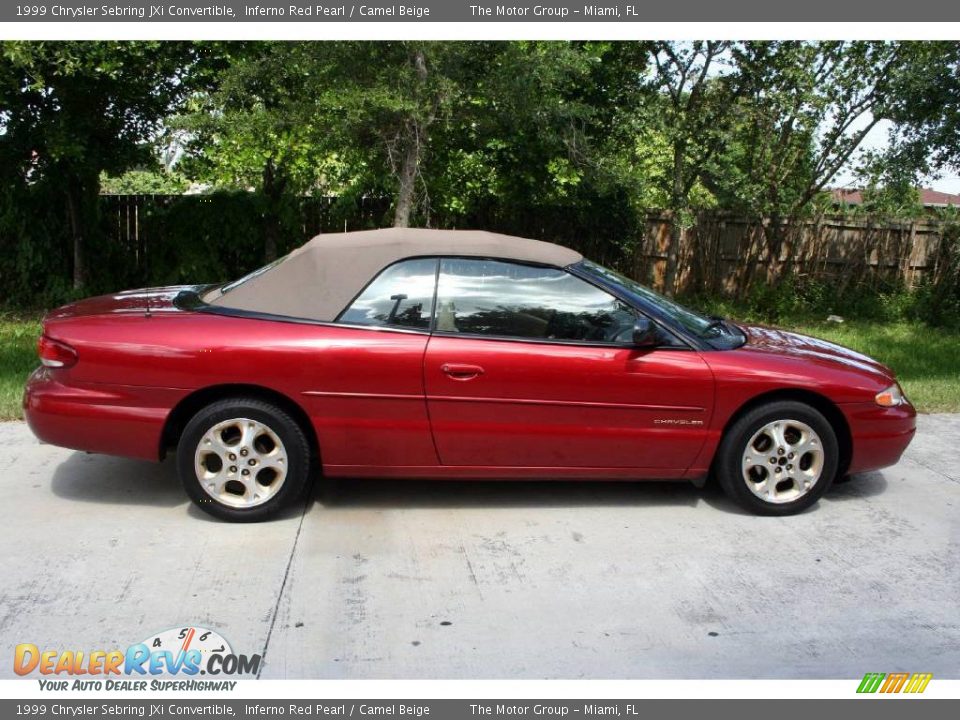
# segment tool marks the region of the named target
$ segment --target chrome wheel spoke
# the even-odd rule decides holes
[[[259,485],[256,481],[255,476],[251,475],[242,476],[240,480],[245,489],[244,497],[250,502],[258,502],[263,495],[268,492],[268,488]]]
[[[265,427],[256,422],[247,420],[243,422],[241,439],[240,442],[241,447],[249,450],[252,447],[257,435],[264,431]]]
[[[272,469],[278,472],[286,472],[286,460],[284,457],[268,456],[258,460],[258,469],[267,468]]]
[[[794,445],[789,446],[790,451],[796,454],[798,458],[809,452],[813,452],[819,449],[819,442],[817,438],[804,435],[799,442]]]
[[[806,490],[802,477],[795,470],[787,473],[783,480],[790,482],[790,489],[786,492],[795,492],[804,493]]]
[[[751,466],[758,466],[766,468],[768,464],[768,455],[764,453],[755,450],[751,447],[748,446],[743,458],[744,462],[745,463]]]
[[[760,489],[759,489],[765,499],[770,502],[775,502],[776,489],[775,491],[776,481],[772,476],[768,476]]]
[[[201,442],[201,446],[206,448],[210,451],[215,453],[225,460],[230,450],[218,435],[212,435],[209,433],[206,434]]]
[[[206,491],[212,494],[219,494],[227,479],[223,470],[217,473],[210,473],[198,474],[200,481]]]
[[[772,438],[775,448],[781,448],[786,445],[784,424],[780,421],[772,423],[765,427],[766,433]]]

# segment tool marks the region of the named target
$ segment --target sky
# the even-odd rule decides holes
[[[954,169],[948,169],[938,178],[924,178],[918,184],[919,186],[953,194],[960,194],[960,170]],[[892,125],[891,121],[881,120],[872,130],[864,140],[861,146],[861,152],[867,150],[882,150],[888,146],[889,131]],[[860,187],[862,183],[858,181],[853,172],[856,162],[854,161],[841,170],[830,184],[831,187],[848,188]],[[870,118],[861,118],[864,123],[869,122]]]

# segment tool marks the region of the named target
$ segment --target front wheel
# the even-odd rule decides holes
[[[250,397],[217,401],[198,412],[186,426],[179,443],[177,453],[178,472],[187,494],[204,512],[228,521],[252,522],[263,520],[302,497],[308,483],[311,465],[311,447],[300,425],[282,409],[270,403]]]
[[[776,401],[756,407],[734,422],[722,440],[715,465],[717,477],[726,494],[741,506],[757,514],[778,516],[798,513],[814,504],[830,486],[837,472],[839,451],[836,435],[831,425],[821,413],[811,406],[795,401]]]

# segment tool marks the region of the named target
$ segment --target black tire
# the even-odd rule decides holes
[[[187,494],[200,509],[217,518],[234,522],[258,522],[268,519],[284,508],[302,499],[308,487],[314,465],[312,449],[303,428],[283,409],[260,399],[239,397],[217,401],[199,411],[187,424],[178,443],[177,454],[178,473]],[[278,488],[266,499],[250,507],[236,507],[216,497],[204,489],[195,467],[198,448],[206,433],[220,423],[242,418],[251,420],[264,426],[278,438],[286,455],[286,473]],[[241,473],[244,460],[238,457],[237,466]]]
[[[799,513],[816,503],[831,485],[837,473],[839,454],[839,447],[835,431],[825,417],[816,409],[804,403],[795,401],[774,401],[754,408],[735,421],[727,431],[721,442],[714,465],[716,477],[727,496],[742,507],[758,515],[783,516]],[[823,453],[822,467],[819,476],[806,492],[794,500],[776,503],[765,500],[753,492],[748,485],[750,481],[745,477],[744,456],[751,438],[768,424],[777,421],[798,421],[805,424],[819,435]],[[769,451],[771,457],[777,456],[778,450],[774,448]],[[770,472],[765,466],[761,473]],[[776,468],[777,464],[771,463],[771,467]],[[757,488],[766,487],[758,483]]]

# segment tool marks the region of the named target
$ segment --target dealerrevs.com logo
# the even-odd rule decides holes
[[[262,658],[260,654],[247,655],[235,653],[229,643],[216,631],[200,627],[171,628],[123,649],[66,650],[42,648],[33,643],[20,643],[15,647],[14,672],[21,676],[40,675],[39,681],[41,690],[228,690],[234,689],[236,681],[228,678],[257,676]]]

